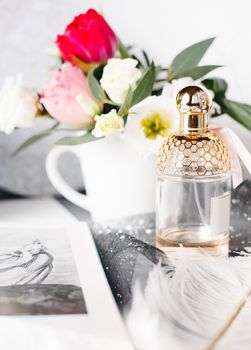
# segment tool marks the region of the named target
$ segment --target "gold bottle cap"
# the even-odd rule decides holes
[[[181,115],[180,124],[180,130],[167,136],[162,143],[157,156],[157,172],[161,175],[190,176],[211,176],[223,174],[229,172],[231,168],[231,161],[229,152],[223,140],[208,129],[207,118],[207,114],[211,106],[211,98],[203,89],[197,86],[187,86],[178,93],[176,101],[178,109]]]
[[[176,100],[177,108],[181,115],[180,120],[180,126],[181,132],[186,133],[206,131],[208,127],[207,118],[207,114],[210,109],[212,103],[210,97],[201,87],[197,86],[187,86],[180,91],[177,95]]]

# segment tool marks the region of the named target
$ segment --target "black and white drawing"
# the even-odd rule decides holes
[[[65,231],[58,232],[54,230],[36,229],[35,232],[31,230],[18,230],[18,233],[10,229],[0,233],[0,315],[33,315],[66,314],[86,314],[87,310],[83,294],[69,241]]]

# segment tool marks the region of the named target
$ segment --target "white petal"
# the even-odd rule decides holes
[[[7,77],[1,90],[0,91],[0,130],[9,133],[16,127],[24,127],[32,125],[34,121],[36,110],[35,99],[31,91],[22,86],[22,77],[20,74],[15,77]]]
[[[125,136],[125,140],[129,143],[141,154],[145,156],[150,153],[155,153],[158,148],[159,142],[159,138],[157,138],[158,141],[149,139],[145,137],[143,129],[141,125],[142,119],[149,117],[155,113],[158,114],[169,122],[171,126],[170,132],[174,131],[178,129],[179,119],[179,114],[176,108],[174,100],[164,96],[150,96],[145,99],[130,109],[127,121],[124,132]]]

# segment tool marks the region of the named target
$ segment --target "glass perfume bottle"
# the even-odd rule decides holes
[[[188,86],[179,92],[176,99],[177,107],[180,113],[180,128],[178,132],[172,134],[163,141],[157,156],[157,176],[156,231],[156,245],[168,255],[174,253],[181,244],[192,251],[201,248],[214,255],[228,255],[230,213],[231,167],[230,156],[226,146],[222,139],[208,129],[207,114],[211,106],[211,99],[204,90],[196,86]]]

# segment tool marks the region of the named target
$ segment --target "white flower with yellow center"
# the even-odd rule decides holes
[[[136,150],[142,154],[146,154],[154,152],[157,150],[160,140],[165,136],[178,129],[179,118],[177,118],[177,113],[176,106],[170,98],[160,95],[162,96],[152,96],[148,97],[130,109],[124,133],[125,134],[125,138]]]
[[[115,109],[112,109],[109,113],[98,115],[94,118],[96,122],[95,127],[92,132],[92,134],[96,137],[111,136],[120,133],[124,128],[124,119],[118,115]]]
[[[183,88],[190,85],[199,85],[201,84],[190,78],[183,78],[175,80],[166,83],[160,96],[152,96],[148,97],[130,109],[124,132],[126,140],[139,152],[143,155],[146,155],[150,153],[155,153],[158,149],[163,137],[167,136],[172,132],[178,130],[180,117],[179,113],[176,107],[176,97],[178,92]],[[213,92],[209,90],[209,94],[213,97]]]
[[[121,105],[124,101],[128,91],[130,86],[134,91],[137,82],[141,77],[142,73],[141,73],[140,69],[136,68],[138,61],[134,59],[130,58],[122,59],[117,58],[109,59],[107,64],[104,68],[102,77],[100,81],[101,86],[106,92],[110,99],[114,102]]]

